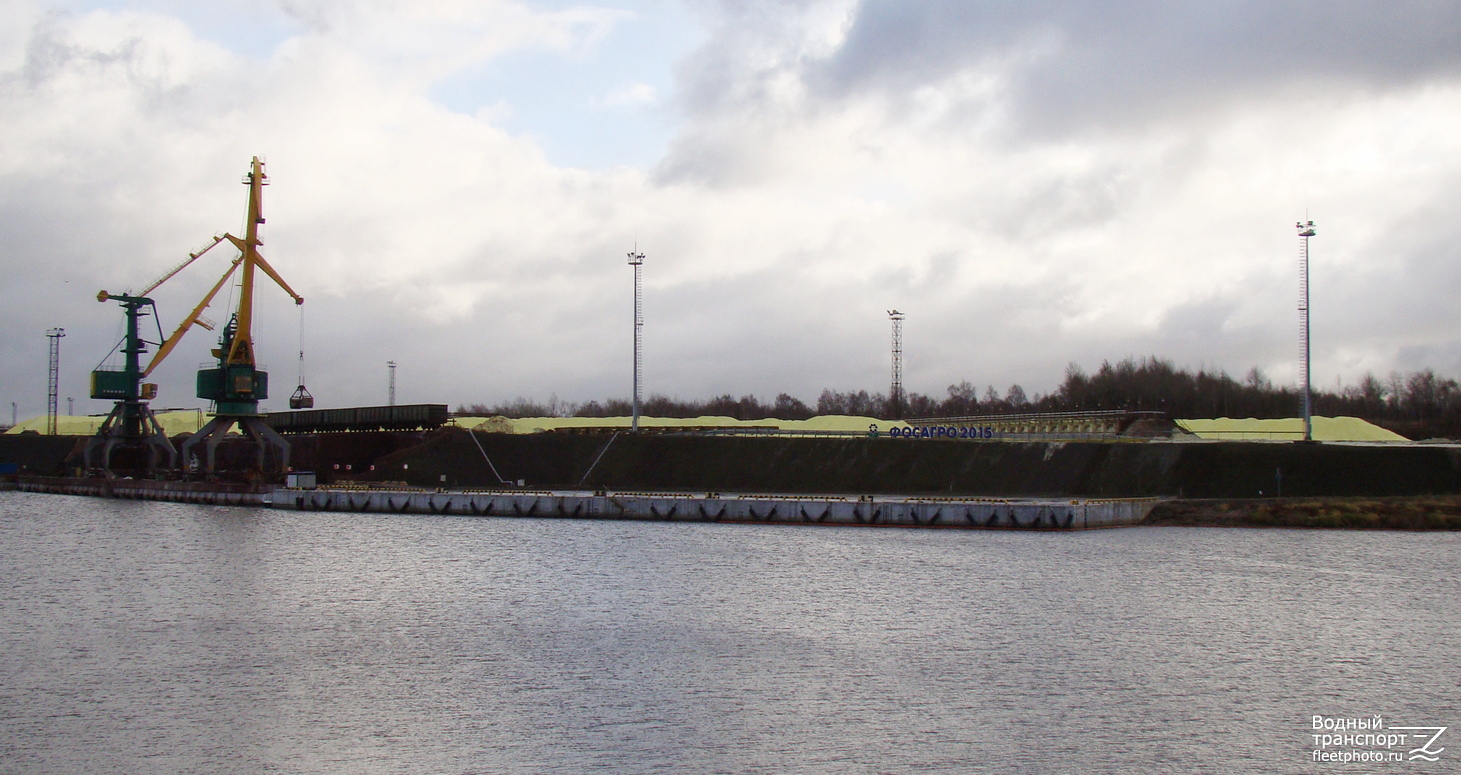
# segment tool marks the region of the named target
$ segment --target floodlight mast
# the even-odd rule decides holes
[[[630,252],[628,256],[628,263],[633,267],[634,277],[633,344],[633,383],[632,406],[632,430],[638,433],[639,427],[642,358],[642,333],[643,323],[641,301],[641,267],[645,257],[644,253]]]
[[[902,323],[905,318],[904,314],[897,310],[887,310],[892,326],[891,360],[892,370],[889,403],[890,419],[902,419],[903,409],[902,366]]]
[[[1310,309],[1309,290],[1309,239],[1317,234],[1313,220],[1295,222],[1300,240],[1299,265],[1300,272],[1299,305],[1300,334],[1301,340],[1303,393],[1302,406],[1304,433],[1304,442],[1312,441],[1311,359]]]
[[[47,422],[47,435],[56,436],[58,431],[57,424],[58,407],[59,357],[60,339],[65,336],[65,328],[52,328],[46,332],[49,342],[48,385]]]

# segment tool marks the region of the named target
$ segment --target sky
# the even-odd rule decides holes
[[[1311,220],[1313,377],[1320,388],[1425,368],[1461,377],[1461,131],[1461,6],[1451,2],[1074,2],[1067,0],[612,0],[600,4],[487,0],[5,0],[0,12],[0,394],[23,419],[45,413],[48,329],[61,327],[60,412],[104,413],[108,403],[87,399],[88,377],[122,336],[122,309],[95,296],[143,288],[223,231],[241,235],[250,157],[267,160],[262,254],[307,301],[301,309],[272,284],[256,291],[256,350],[273,383],[266,408],[281,409],[301,375],[320,407],[385,404],[394,360],[398,403],[496,404],[519,397],[576,402],[628,397],[632,389],[632,251],[644,253],[643,391],[687,399],[788,393],[812,404],[823,389],[888,391],[891,308],[903,312],[903,387],[940,397],[956,382],[1049,393],[1072,362],[1092,372],[1103,362],[1156,354],[1190,370],[1263,371],[1279,385],[1299,380],[1297,220]],[[154,292],[162,329],[169,334],[225,270],[230,256],[220,247]],[[208,359],[217,334],[194,328],[156,373],[159,407],[197,407],[192,373]],[[226,290],[206,315],[226,322],[237,294]]]

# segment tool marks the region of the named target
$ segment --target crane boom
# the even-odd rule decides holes
[[[262,257],[257,250],[262,243],[257,227],[265,222],[262,212],[262,187],[268,183],[263,168],[263,162],[255,156],[244,182],[250,187],[245,237],[241,239],[230,235],[225,235],[243,254],[243,267],[239,302],[234,322],[235,328],[224,359],[227,365],[252,367],[256,366],[252,337],[252,324],[254,273],[256,267],[262,268],[266,274],[295,299],[296,304],[302,304],[304,299],[294,292]]]
[[[206,247],[194,253],[190,253],[188,259],[182,262],[146,288],[137,295],[143,297],[147,296],[154,290],[170,279],[218,244],[223,241],[226,235],[218,235],[213,238],[213,242]]]
[[[210,330],[214,327],[202,321],[202,314],[242,262],[242,257],[234,260],[231,265],[209,292],[160,347],[141,375],[146,378],[173,349],[187,331],[195,324]]]
[[[253,253],[254,262],[261,269],[295,300],[297,306],[304,303],[304,299],[293,290],[272,267],[264,259],[262,255],[255,249]],[[242,252],[248,252],[246,240],[242,240],[229,234],[225,234],[222,238],[228,239]]]
[[[195,324],[211,330],[213,326],[205,322],[201,315],[235,271],[242,267],[241,293],[237,311],[231,326],[232,332],[223,361],[232,366],[255,367],[251,334],[253,286],[253,269],[258,267],[296,301],[296,305],[303,305],[304,299],[292,289],[258,251],[260,244],[257,225],[263,223],[261,186],[268,184],[263,169],[263,163],[255,156],[244,182],[250,186],[246,237],[241,239],[229,233],[215,236],[212,243],[190,257],[147,288],[142,295],[158,287],[218,244],[227,241],[241,251],[229,268],[203,299],[162,344],[141,376],[147,376],[167,357],[184,335]]]

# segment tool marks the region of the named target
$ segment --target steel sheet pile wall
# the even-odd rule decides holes
[[[274,486],[153,480],[21,476],[17,480],[16,487],[19,491],[139,500],[152,500],[213,505],[252,506],[270,506],[274,493]]]
[[[17,489],[34,492],[219,505],[256,506],[299,510],[436,514],[441,515],[702,522],[853,525],[951,528],[1068,530],[1140,524],[1157,504],[1158,499],[989,499],[751,495],[724,497],[719,494],[549,491],[453,491],[334,489],[299,489],[275,486],[162,481],[18,476]]]
[[[618,493],[606,494],[555,492],[439,492],[279,489],[273,499],[275,507],[308,510],[440,514],[446,515],[605,519],[705,522],[740,522],[964,528],[1076,529],[1139,524],[1158,501],[1151,499],[1053,500],[864,498],[765,496],[718,497],[714,495]]]

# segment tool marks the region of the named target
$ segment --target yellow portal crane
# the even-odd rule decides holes
[[[262,270],[299,304],[305,302],[260,254],[258,248],[262,245],[257,227],[265,221],[262,210],[262,186],[268,185],[263,162],[257,157],[253,157],[250,171],[243,180],[250,188],[245,237],[241,239],[226,233],[214,238],[214,242],[191,256],[138,295],[144,296],[226,239],[241,252],[209,292],[162,345],[142,374],[147,376],[167,356],[190,328],[195,324],[212,331],[213,324],[201,315],[241,265],[242,271],[239,305],[231,323],[232,335],[225,337],[226,352],[220,355],[220,365],[252,369],[256,366],[252,336],[254,279],[256,268]],[[242,390],[235,396],[222,397],[213,400],[246,399],[251,390]],[[266,396],[262,394],[253,398],[255,403]]]
[[[197,396],[215,402],[215,418],[183,443],[181,449],[184,468],[194,467],[210,477],[215,472],[215,448],[235,424],[257,444],[256,468],[261,474],[283,473],[288,467],[289,445],[260,418],[258,402],[268,396],[268,374],[256,368],[252,331],[255,272],[260,269],[300,305],[304,301],[263,258],[259,251],[261,244],[257,227],[265,222],[262,206],[262,187],[267,184],[263,162],[255,156],[244,181],[250,188],[244,239],[226,233],[216,244],[225,239],[239,249],[241,255],[162,347],[153,362],[159,361],[193,324],[202,324],[201,314],[233,273],[241,268],[239,304],[213,353],[218,358],[217,367],[200,370],[197,374]],[[192,450],[199,442],[206,442],[206,456],[200,465],[193,465]],[[266,459],[269,447],[278,453],[272,463]]]

